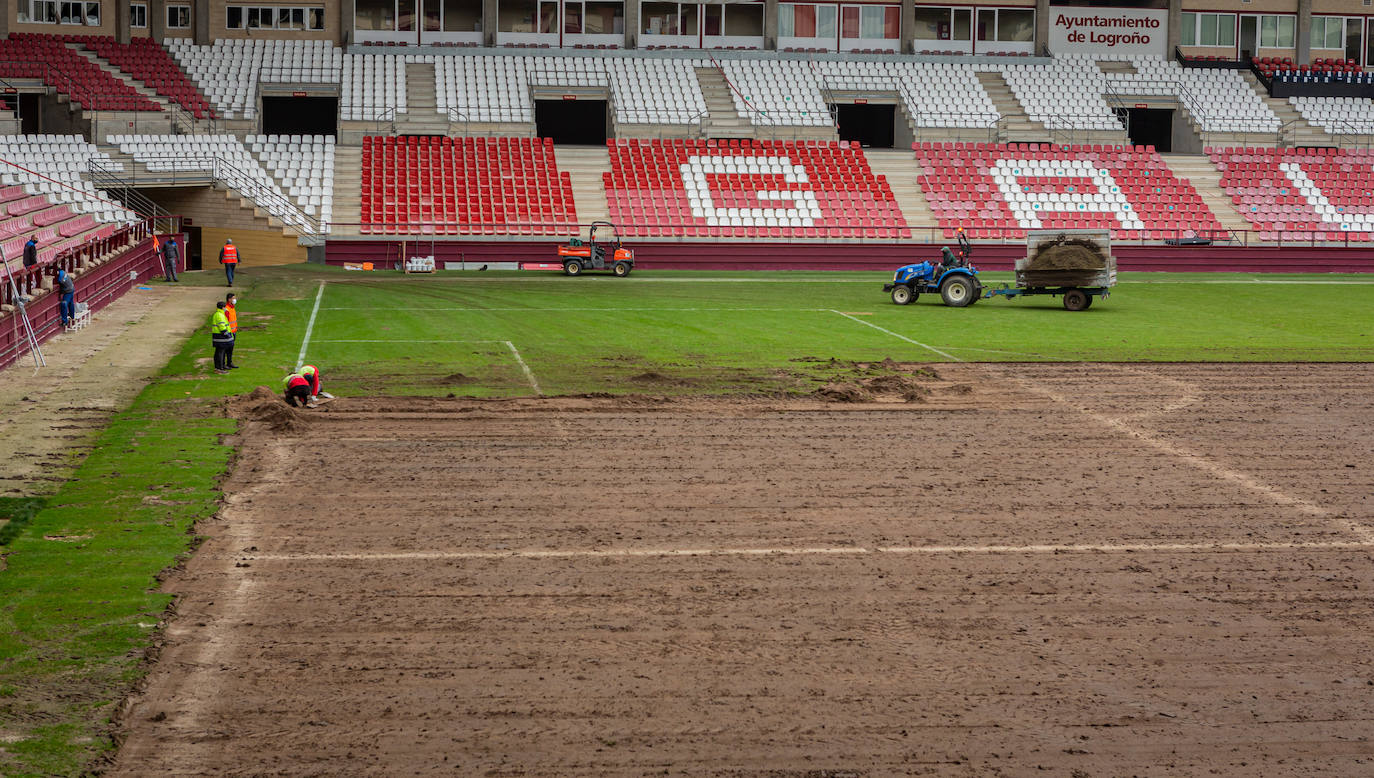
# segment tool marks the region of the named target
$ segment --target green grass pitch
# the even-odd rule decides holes
[[[1070,313],[1054,297],[985,300],[968,309],[946,308],[931,294],[906,307],[892,305],[881,287],[887,273],[704,273],[639,271],[625,279],[594,275],[568,279],[556,273],[441,273],[431,276],[293,269],[267,272],[239,301],[245,325],[237,354],[245,368],[201,391],[277,384],[305,348],[305,361],[320,366],[336,394],[494,396],[547,395],[642,391],[634,379],[649,371],[674,379],[675,392],[801,391],[826,377],[821,365],[836,361],[1133,361],[1367,361],[1374,358],[1374,280],[1357,276],[1291,276],[1126,274],[1110,298],[1084,312]],[[168,367],[171,374],[195,375],[208,369],[186,357]],[[1009,280],[1008,274],[984,274],[985,284]]]

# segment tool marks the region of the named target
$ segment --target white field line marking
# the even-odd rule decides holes
[[[1107,427],[1118,431],[1155,449],[1180,459],[1213,476],[1239,485],[1278,504],[1294,508],[1305,514],[1316,517],[1330,516],[1328,511],[1308,501],[1287,494],[1244,473],[1213,462],[1200,455],[1135,428],[1118,419],[1107,416],[1077,404],[1049,389],[1006,372],[989,363],[980,363],[988,371],[1002,375],[1058,404],[1071,408]],[[866,326],[879,330],[899,339],[941,354],[954,362],[968,364],[965,360],[857,318],[834,312]]]
[[[316,343],[424,343],[432,344],[439,343],[507,343],[507,341],[493,339],[489,340],[433,340],[395,339],[340,339],[336,340],[317,340]]]
[[[296,554],[288,553],[252,553],[242,557],[262,561],[327,561],[480,560],[588,558],[719,557],[786,556],[933,555],[1168,553],[1257,552],[1292,550],[1357,550],[1374,548],[1374,539],[1354,541],[1274,542],[1133,543],[1117,544],[957,545],[927,546],[756,548],[641,548],[619,549],[472,551],[436,551]]]
[[[319,284],[317,295],[303,340],[296,365],[296,370],[298,370],[304,365],[304,361],[313,330],[317,315],[320,308],[322,297],[327,281],[321,280]]]
[[[928,350],[954,362],[961,362],[965,361],[937,348],[912,339],[845,313],[832,309],[830,312],[909,343]]]
[[[604,312],[612,313],[631,312],[823,312],[829,309],[765,307],[761,308],[683,307],[664,307],[660,306],[644,307],[455,307],[402,307],[395,308],[361,307],[330,307],[322,309],[335,311],[356,310],[387,312],[411,312],[415,313],[428,311],[463,312]]]
[[[513,342],[509,341],[504,341],[524,373],[531,386],[537,394],[542,396],[543,393],[534,375],[523,359]]]

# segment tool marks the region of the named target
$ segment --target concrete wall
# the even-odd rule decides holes
[[[241,261],[245,266],[290,264],[307,260],[305,248],[299,245],[295,237],[283,235],[282,231],[268,226],[266,219],[254,216],[253,211],[239,206],[237,198],[229,199],[224,190],[202,186],[140,190],[170,213],[192,218],[194,226],[201,227],[203,265],[205,269],[217,268],[218,253],[227,238],[239,246]]]

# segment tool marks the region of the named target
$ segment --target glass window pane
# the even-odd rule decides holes
[[[416,28],[417,18],[416,0],[397,0],[397,31],[414,31]]]
[[[976,28],[977,40],[982,41],[994,40],[996,35],[996,11],[992,9],[979,9],[977,13],[977,24]]]
[[[540,19],[538,32],[546,34],[554,34],[558,33],[558,3],[545,2],[540,4]]]
[[[1338,49],[1342,48],[1342,29],[1341,20],[1328,18],[1326,28],[1326,48],[1331,49]]]
[[[230,29],[241,29],[243,26],[243,10],[241,6],[229,6],[227,9],[226,27]],[[131,11],[135,12],[134,18],[137,18],[137,7],[131,6]]]
[[[1220,14],[1218,24],[1218,46],[1235,46],[1236,20],[1236,16],[1233,14]]]
[[[884,26],[886,18],[886,6],[863,6],[861,12],[861,26],[860,37],[866,39],[882,39],[884,35]]]
[[[590,34],[624,34],[624,3],[611,0],[599,0],[595,2],[587,2],[585,8],[584,27],[586,32]]]
[[[290,29],[292,19],[291,10],[290,8],[279,8],[277,16],[277,27],[283,29]]]
[[[1295,47],[1295,18],[1288,16],[1278,18],[1278,30],[1276,42],[1276,47],[1286,49]]]
[[[510,32],[531,33],[536,31],[536,24],[537,4],[536,0],[500,0],[498,8],[498,30],[504,32]]]
[[[952,40],[961,41],[971,41],[972,14],[970,10],[966,9],[954,9],[953,14],[953,27]]]
[[[690,4],[683,4],[680,8],[680,30],[681,34],[694,36],[698,34],[698,5],[694,3]]]
[[[763,4],[730,4],[725,14],[725,34],[729,36],[750,37],[757,37],[763,35]]]
[[[422,6],[423,30],[429,32],[437,32],[442,30],[441,0],[422,0]]]
[[[833,41],[836,35],[837,15],[837,7],[833,5],[817,6],[816,37]]]
[[[1259,46],[1263,48],[1272,48],[1276,45],[1278,17],[1272,16],[1262,16],[1260,19],[1260,35]]]
[[[360,30],[383,31],[394,31],[394,0],[356,0],[355,19],[355,28]]]
[[[1186,46],[1191,46],[1196,45],[1197,36],[1196,33],[1197,21],[1195,13],[1185,13],[1181,14],[1180,44]]]
[[[1200,27],[1199,44],[1205,46],[1213,46],[1217,45],[1217,14],[1202,14],[1200,17]]]
[[[784,3],[779,5],[778,10],[778,35],[781,37],[795,37],[795,5]]]
[[[1000,9],[998,20],[998,35],[997,40],[1007,42],[1033,42],[1034,30],[1034,11],[1030,9]]]
[[[723,6],[714,4],[704,4],[704,30],[703,34],[709,36],[717,36],[721,35],[722,28]]]
[[[673,35],[677,34],[677,11],[678,7],[676,3],[667,3],[656,2],[652,3],[642,3],[640,8],[642,32],[646,34],[658,34]]]
[[[844,6],[841,10],[841,37],[847,39],[854,39],[859,37],[859,8],[855,6]]]
[[[794,36],[799,37],[812,38],[816,37],[816,5],[794,5]]]
[[[916,7],[915,12],[915,26],[913,32],[913,38],[920,40],[929,40],[948,39],[950,30],[950,12],[948,8],[930,8]]]
[[[97,26],[101,25],[100,2],[86,2],[86,24],[90,26]]]
[[[444,7],[444,30],[451,32],[472,32],[481,30],[481,21],[482,9],[481,0],[445,0]]]

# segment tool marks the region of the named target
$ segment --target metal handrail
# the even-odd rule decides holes
[[[330,222],[329,227],[334,238],[359,238],[371,240],[406,239],[417,236],[430,240],[470,240],[475,235],[494,240],[529,241],[549,241],[576,234],[583,225],[577,222],[486,222],[430,219],[425,221]],[[1120,233],[1112,239],[1113,245],[1160,246],[1172,241],[1200,238],[1233,247],[1265,246],[1374,245],[1374,241],[1356,241],[1348,233],[1332,238],[1339,230],[1273,230],[1183,227],[1174,229],[1145,229],[1140,237],[1126,237]],[[791,236],[787,240],[835,242],[834,230],[844,228],[898,234],[890,237],[849,236],[837,239],[860,243],[941,243],[949,240],[955,227],[922,225],[871,227],[850,224],[826,227],[829,236],[815,238]],[[616,221],[619,232],[630,238],[672,238],[671,230],[704,227],[700,222],[638,222]],[[972,240],[985,244],[1024,244],[1026,227],[965,227]],[[755,234],[736,236],[698,236],[676,239],[690,241],[748,240],[768,237],[769,227],[738,227],[734,229]],[[1267,241],[1260,236],[1272,232],[1278,233],[1276,238]]]
[[[154,175],[163,172],[169,173],[172,183],[185,182],[189,179],[218,183],[238,192],[257,206],[263,208],[283,224],[296,230],[303,240],[322,236],[326,231],[319,220],[307,214],[296,204],[278,190],[274,182],[267,184],[221,157],[213,156],[183,156],[145,157],[134,158],[153,174],[158,182],[165,183],[168,177]],[[188,171],[204,174],[196,177],[185,176]],[[131,184],[137,184],[138,175],[135,171]],[[165,166],[166,170],[154,170],[153,166]]]
[[[169,222],[166,232],[175,231],[175,218],[158,204],[144,195],[129,181],[124,178],[123,171],[112,166],[111,162],[94,157],[87,160],[87,177],[95,187],[109,194],[120,202],[128,209],[150,220],[155,226],[160,220]]]

